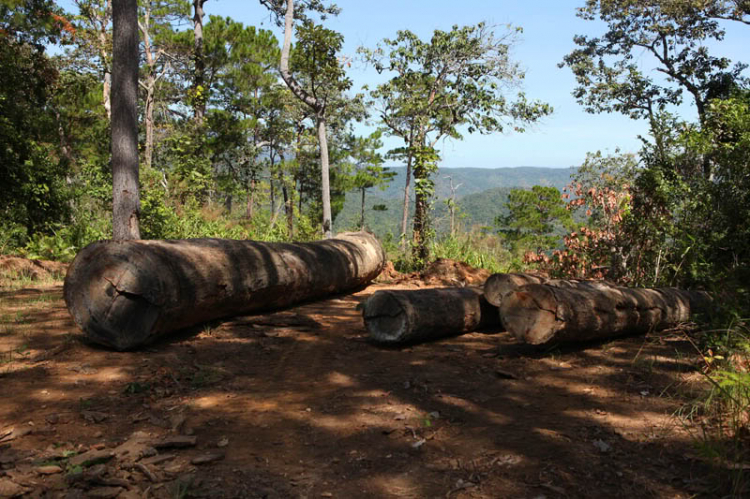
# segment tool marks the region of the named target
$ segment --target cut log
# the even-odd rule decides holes
[[[690,320],[692,314],[708,305],[711,300],[707,293],[698,291],[687,291],[674,288],[644,289],[624,288],[598,282],[582,282],[568,288],[543,284],[532,284],[524,286],[508,294],[503,298],[500,313],[504,327],[518,339],[534,345],[539,345],[554,342],[571,342],[614,337],[630,334],[643,334],[668,328]]]
[[[331,240],[295,244],[213,239],[96,242],[83,249],[69,267],[64,286],[64,298],[74,320],[92,341],[121,350],[131,349],[152,341],[159,336],[210,320],[280,307],[360,287],[375,278],[385,266],[385,253],[375,236],[362,232],[342,234]]]
[[[502,303],[503,297],[509,293],[525,285],[532,284],[543,284],[547,279],[535,275],[520,273],[498,273],[490,276],[486,281],[484,287],[484,296],[487,301],[495,307],[499,307]]]
[[[480,288],[435,288],[414,290],[384,290],[375,292],[364,304],[363,315],[365,325],[372,341],[382,344],[402,344],[433,340],[449,336],[454,336],[492,327],[499,329],[499,312],[483,298]]]
[[[555,279],[548,279],[543,277],[530,274],[520,273],[498,273],[490,276],[485,283],[484,288],[484,296],[489,303],[497,307],[501,307],[503,297],[525,285],[534,284],[546,284],[552,286],[566,288],[571,288],[590,287],[599,288],[615,286],[612,282],[600,280]]]

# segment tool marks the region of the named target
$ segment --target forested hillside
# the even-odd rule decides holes
[[[435,197],[432,207],[431,215],[438,235],[444,235],[450,231],[449,209],[446,203],[451,197],[451,181],[455,191],[457,224],[464,231],[483,228],[493,228],[496,217],[507,214],[506,204],[509,192],[512,188],[528,189],[535,185],[551,186],[561,190],[571,182],[571,176],[577,169],[570,168],[517,167],[513,168],[440,168],[435,175]],[[380,236],[390,235],[398,237],[403,206],[405,167],[388,167],[396,174],[385,190],[374,188],[368,189],[366,197],[366,226]],[[361,196],[357,193],[347,193],[345,205],[333,224],[339,230],[357,228],[360,220]]]

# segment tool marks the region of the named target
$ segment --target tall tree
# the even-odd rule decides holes
[[[112,45],[110,30],[113,15],[112,6],[112,0],[74,0],[79,10],[79,18],[87,29],[82,30],[78,37],[84,44],[84,52],[93,49],[94,56],[98,58],[102,84],[102,101],[108,120],[111,116],[111,67]]]
[[[658,149],[663,149],[661,142],[664,134],[659,125],[659,113],[671,106],[681,104],[686,93],[695,107],[700,123],[704,123],[708,101],[713,98],[726,97],[742,78],[741,73],[747,65],[739,64],[732,65],[728,58],[710,55],[706,42],[722,40],[726,32],[718,19],[732,19],[748,23],[748,3],[743,1],[705,0],[695,1],[655,0],[587,0],[586,5],[578,11],[578,16],[586,20],[604,22],[608,30],[600,37],[579,35],[574,37],[577,48],[565,57],[560,66],[568,66],[576,77],[578,85],[573,94],[588,112],[619,112],[634,119],[648,118]],[[643,54],[647,54],[661,77],[651,76],[642,70]],[[707,160],[704,164],[704,176],[710,177],[710,165]]]
[[[113,185],[113,239],[118,240],[140,239],[139,219],[140,213],[140,200],[138,166],[138,136],[137,99],[139,59],[138,17],[137,0],[117,0],[113,5],[113,42],[112,107],[111,134]]]
[[[205,70],[203,25],[204,11],[203,6],[207,0],[193,0],[194,51],[193,53],[194,63],[194,72],[192,94],[194,109],[194,118],[198,123],[202,122],[205,113],[208,96],[208,90],[205,86]]]
[[[374,187],[385,189],[396,174],[383,166],[383,157],[377,152],[383,145],[381,140],[382,132],[377,131],[366,137],[354,137],[350,153],[354,166],[352,181],[353,187],[361,192],[360,222],[358,227],[363,231],[365,227],[365,203],[367,190]]]
[[[398,31],[396,39],[385,39],[376,50],[361,50],[367,60],[372,63],[378,72],[388,72],[394,74],[390,81],[380,85],[372,92],[381,120],[389,133],[405,140],[407,158],[412,158],[415,183],[415,209],[413,234],[414,256],[423,262],[427,257],[429,227],[427,218],[434,187],[431,176],[437,169],[438,154],[436,148],[438,141],[444,137],[462,139],[460,128],[465,127],[468,132],[491,133],[504,131],[507,125],[521,132],[525,124],[533,123],[553,111],[549,105],[539,102],[528,102],[523,93],[518,93],[516,101],[510,103],[505,95],[506,91],[520,83],[524,76],[518,65],[511,60],[509,53],[519,29],[509,27],[505,34],[499,36],[482,22],[475,26],[453,27],[451,31],[436,30],[429,42],[422,41],[411,31]]]
[[[144,158],[143,162],[147,169],[151,167],[154,147],[154,140],[155,128],[154,115],[156,104],[156,92],[158,83],[166,74],[170,66],[166,60],[170,57],[168,46],[171,40],[173,32],[172,24],[176,23],[187,16],[188,10],[188,3],[183,0],[144,0],[140,6],[139,21],[138,25],[141,34],[143,57],[145,61],[144,77],[139,83],[145,92],[144,101],[144,123],[145,131]]]
[[[567,209],[559,190],[555,187],[535,185],[531,190],[511,189],[506,205],[509,213],[496,219],[496,223],[511,242],[514,247],[520,243],[528,247],[544,249],[554,247],[559,237],[552,235],[553,231],[559,227],[568,228],[572,222],[571,212]]]
[[[311,80],[313,87],[309,89],[300,84],[294,76],[290,68],[291,42],[295,16],[295,0],[286,0],[284,15],[284,40],[280,57],[280,72],[283,80],[294,94],[298,98],[314,111],[320,151],[322,210],[323,208],[322,223],[323,231],[326,238],[332,237],[332,221],[330,191],[330,171],[328,141],[326,126],[327,122],[328,99],[324,93],[317,95],[323,88],[315,85],[316,79]],[[347,88],[352,84],[343,76],[343,70],[335,55],[343,43],[343,36],[315,25],[307,19],[297,35],[303,35],[301,51],[307,50],[310,56],[307,60],[314,71],[319,72],[321,77],[317,82],[324,82],[324,86],[343,86]],[[303,4],[309,9],[333,13],[337,12],[335,6],[326,8],[319,0],[311,0]],[[270,7],[278,14],[283,4],[276,0],[261,0],[261,2]]]

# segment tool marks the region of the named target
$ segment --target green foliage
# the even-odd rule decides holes
[[[482,22],[475,26],[453,27],[451,31],[436,30],[429,42],[421,41],[412,31],[398,31],[395,39],[385,39],[376,50],[360,49],[366,60],[372,64],[378,72],[389,72],[394,76],[387,82],[376,87],[371,94],[386,132],[403,139],[406,147],[403,152],[408,164],[414,163],[416,206],[414,217],[414,235],[415,259],[426,260],[431,235],[428,221],[429,207],[434,190],[430,175],[435,171],[438,154],[435,146],[441,137],[462,138],[460,129],[464,128],[470,133],[485,133],[502,132],[509,124],[521,132],[526,124],[534,122],[553,111],[549,105],[539,102],[529,103],[523,94],[519,93],[515,102],[508,101],[503,90],[523,79],[523,73],[516,64],[510,60],[509,51],[514,40],[512,34],[521,30],[508,27],[509,35],[499,37]]]
[[[567,209],[559,190],[555,187],[535,186],[530,190],[518,189],[511,190],[506,204],[509,214],[500,216],[496,220],[496,224],[513,251],[517,251],[522,248],[533,249],[551,248],[556,246],[559,240],[559,236],[552,234],[558,229],[570,228],[573,222],[571,214]]]
[[[432,241],[430,254],[435,258],[447,258],[467,263],[473,267],[486,269],[493,273],[507,272],[511,270],[518,270],[518,261],[514,261],[510,252],[502,246],[497,238],[490,235],[473,232],[451,236]]]

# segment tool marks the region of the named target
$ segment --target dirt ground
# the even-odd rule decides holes
[[[701,388],[700,359],[683,335],[675,332],[543,351],[517,343],[507,334],[472,334],[401,349],[382,349],[369,343],[357,305],[378,289],[475,284],[486,275],[457,270],[455,262],[427,276],[394,276],[357,292],[269,314],[238,317],[177,335],[137,352],[116,353],[87,343],[73,324],[62,300],[62,283],[16,285],[0,293],[0,497],[85,497],[402,498],[717,497],[713,472],[698,457],[686,428],[674,414]]]

